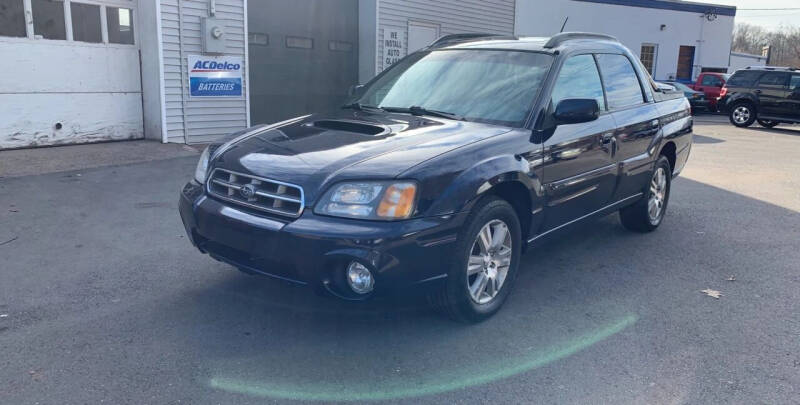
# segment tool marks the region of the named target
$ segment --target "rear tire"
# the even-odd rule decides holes
[[[621,209],[619,212],[620,219],[623,226],[630,230],[644,233],[654,231],[661,223],[666,213],[667,206],[671,189],[671,176],[672,171],[668,159],[662,155],[657,159],[650,182],[649,181],[643,198],[634,204]]]
[[[760,126],[767,128],[772,128],[778,125],[779,123],[780,122],[767,120],[759,119],[757,120]]]
[[[429,300],[432,305],[454,320],[467,323],[477,323],[489,318],[501,308],[511,291],[516,279],[522,248],[521,227],[515,211],[509,203],[495,196],[489,196],[482,199],[477,203],[458,236],[455,249],[455,256],[442,288],[429,294]]]
[[[753,124],[756,118],[756,110],[752,103],[748,102],[738,102],[731,107],[729,115],[729,119],[732,124],[738,127],[748,127]]]

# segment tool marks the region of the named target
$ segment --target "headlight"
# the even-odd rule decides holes
[[[196,167],[194,177],[197,182],[201,184],[205,183],[207,176],[208,167],[210,154],[209,147],[206,147],[201,154],[200,158]]]
[[[408,181],[401,181],[397,182],[349,182],[336,185],[330,188],[320,199],[315,208],[315,212],[319,214],[344,217],[383,220],[404,219],[410,217],[413,212],[417,188],[416,183]]]

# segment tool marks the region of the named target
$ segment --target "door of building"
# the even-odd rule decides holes
[[[248,36],[250,92],[250,111],[252,124],[269,123],[312,112],[336,108],[345,101],[348,87],[357,83],[358,65],[358,0],[271,0],[248,2]]]
[[[676,78],[677,80],[690,81],[692,80],[693,63],[694,60],[695,48],[694,46],[685,46],[681,45],[679,49],[678,62],[677,67]]]
[[[139,27],[135,26],[137,1],[94,0],[90,2],[36,1],[9,0],[0,2],[0,50],[5,66],[0,84],[0,149],[142,138],[144,134],[138,33]]]

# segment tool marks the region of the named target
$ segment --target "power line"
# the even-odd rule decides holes
[[[737,11],[779,11],[796,10],[800,10],[800,8],[737,8]]]

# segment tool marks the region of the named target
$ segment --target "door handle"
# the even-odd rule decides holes
[[[761,90],[757,89],[753,91],[755,92],[753,93],[757,94],[761,94],[762,92]]]

